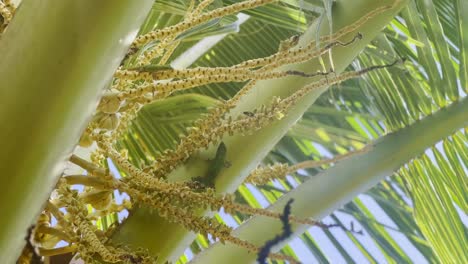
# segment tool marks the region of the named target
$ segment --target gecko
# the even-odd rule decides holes
[[[217,176],[223,168],[231,166],[230,165],[230,163],[226,161],[227,148],[223,141],[221,142],[216,151],[215,158],[210,161],[210,165],[207,172],[205,176],[200,176],[193,178],[193,181],[200,183],[203,187],[214,188],[214,182]]]

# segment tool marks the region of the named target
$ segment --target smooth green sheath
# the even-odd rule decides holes
[[[231,167],[222,170],[217,177],[215,183],[216,191],[222,193],[233,193],[247,176],[296,122],[308,108],[327,88],[327,87],[311,93],[293,107],[283,119],[268,126],[250,136],[237,135],[227,136],[222,139],[228,150],[226,159],[230,161]],[[138,207],[124,223],[115,234],[114,239],[118,242],[127,243],[137,246],[147,247],[154,254],[160,256],[160,260],[176,261],[178,258],[194,239],[196,235],[175,224],[169,223],[149,210]],[[399,1],[395,8],[375,16],[355,31],[348,34],[342,41],[349,41],[359,32],[363,35],[363,39],[347,47],[337,47],[333,49],[333,55],[335,70],[338,73],[342,72],[368,43],[390,22],[400,9],[406,5],[407,0]],[[286,97],[312,81],[310,78],[289,77],[272,80],[259,81],[249,94],[245,96],[231,113],[234,116],[241,115],[245,112],[259,107],[264,104],[268,104],[273,96]],[[353,23],[368,13],[380,7],[391,5],[397,1],[393,0],[383,0],[379,1],[371,0],[339,0],[334,3],[333,20],[334,32]],[[323,69],[316,59],[299,65],[288,65],[281,68],[283,70],[297,70],[305,72],[315,72]],[[299,46],[316,40],[317,25],[313,24],[299,41]],[[169,175],[169,180],[188,178],[191,174],[180,175],[180,173],[188,171],[182,168]],[[327,22],[323,22],[320,31],[320,35],[327,35],[329,31],[326,27]],[[181,167],[193,167],[191,159]],[[353,185],[353,183],[345,181],[345,184]],[[214,152],[214,148],[208,151]]]
[[[0,130],[0,180],[3,184],[0,194],[0,254],[2,263],[14,263],[21,252],[27,228],[33,223],[63,170],[65,164],[95,108],[102,90],[107,85],[152,5],[152,0],[129,1],[125,0],[59,0],[24,0],[6,31],[0,38],[0,122],[3,126]]]
[[[281,212],[288,200],[294,199],[292,206],[292,214],[301,217],[311,217],[315,219],[321,219],[351,200],[359,194],[371,188],[386,177],[391,175],[407,162],[421,154],[428,148],[457,131],[468,125],[468,97],[449,106],[426,118],[396,132],[380,138],[374,143],[373,147],[369,152],[351,157],[346,160],[341,161],[333,167],[319,174],[312,177],[295,189],[281,197],[269,210]],[[279,220],[258,216],[254,216],[234,231],[232,235],[261,246],[270,238],[281,232],[282,225]],[[190,264],[207,263],[252,263],[256,257],[255,252],[249,253],[244,249],[228,243],[224,245],[216,243],[208,249],[203,251],[192,260]],[[295,226],[295,235],[303,233],[308,226]],[[280,249],[287,241],[275,246],[276,250]]]

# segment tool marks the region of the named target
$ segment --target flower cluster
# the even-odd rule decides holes
[[[227,194],[219,194],[210,186],[200,186],[193,182],[170,182],[164,178],[199,151],[220,143],[223,137],[228,135],[253,133],[283,118],[297,102],[312,91],[358,77],[372,70],[394,65],[376,66],[358,71],[348,72],[338,75],[322,72],[307,73],[298,71],[278,71],[279,66],[304,62],[323,55],[336,46],[347,46],[361,39],[361,35],[347,36],[374,16],[392,7],[388,6],[374,10],[354,23],[328,36],[320,38],[320,45],[314,42],[301,45],[299,35],[282,42],[277,52],[270,56],[250,60],[228,67],[200,67],[188,69],[173,69],[165,64],[180,42],[177,38],[182,33],[210,20],[271,3],[277,0],[247,0],[209,11],[204,11],[214,0],[203,0],[198,5],[191,1],[185,18],[180,23],[139,36],[133,43],[127,56],[127,60],[133,60],[133,67],[122,67],[115,73],[111,89],[103,95],[92,120],[80,138],[79,145],[86,147],[94,146],[96,150],[89,161],[72,154],[70,162],[86,170],[86,175],[64,175],[59,183],[36,224],[31,235],[40,254],[46,256],[74,252],[87,262],[97,258],[109,263],[152,263],[156,260],[143,251],[139,252],[111,244],[112,228],[105,232],[96,228],[96,221],[123,210],[143,206],[152,209],[169,222],[178,224],[189,230],[205,235],[209,234],[222,242],[229,242],[256,252],[260,250],[257,246],[233,236],[231,228],[213,218],[199,215],[201,210],[219,211],[222,207],[228,213],[238,212],[253,215],[259,215],[302,224],[330,227],[312,219],[301,219],[288,213],[282,214],[237,203]],[[174,149],[167,149],[151,164],[142,169],[129,160],[124,151],[117,151],[115,142],[127,131],[128,126],[144,105],[163,99],[178,91],[213,83],[246,82],[245,86],[233,97],[209,109],[208,113],[194,123],[180,139]],[[230,112],[259,80],[281,78],[289,76],[311,78],[312,82],[285,98],[273,97],[270,103],[234,117]],[[335,162],[350,155],[346,154],[327,161],[303,163],[291,166],[279,164],[253,171],[247,179],[249,183],[263,184],[275,178],[283,177],[300,169]],[[0,3],[0,14],[5,25],[15,11],[7,0]],[[111,159],[125,177],[118,179],[107,168],[106,158]],[[127,194],[131,199],[117,204],[113,197],[114,190]],[[261,255],[296,263],[295,258],[268,252]],[[80,193],[69,188],[73,185],[84,185],[84,190]],[[61,240],[68,242],[68,246],[55,249],[56,243]],[[158,65],[148,63],[160,57]],[[52,218],[57,221],[57,225],[51,226]],[[339,41],[345,37],[350,40],[346,42]]]
[[[11,0],[3,0],[1,1],[0,2],[0,34],[3,32],[8,25],[12,18],[15,13],[16,9],[14,5],[12,4]]]

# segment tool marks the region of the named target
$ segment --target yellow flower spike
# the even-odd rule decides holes
[[[169,45],[169,46],[166,50],[166,51],[159,62],[159,64],[163,65],[166,64],[169,59],[180,43],[180,40],[179,40]]]
[[[191,14],[192,17],[198,16],[203,10],[211,4],[214,0],[204,0],[199,3],[199,4]]]
[[[10,6],[0,1],[0,16],[2,16],[4,22],[2,22],[6,25],[10,22],[13,16],[13,14],[11,8],[8,7]]]
[[[165,29],[156,30],[140,36],[135,40],[132,46],[139,48],[148,43],[155,40],[160,40],[166,38],[175,36],[179,34],[184,31],[206,22],[213,19],[222,17],[239,12],[243,10],[250,9],[278,1],[276,0],[249,0],[240,2],[224,7],[213,10],[209,12],[203,13],[197,16],[193,17],[187,21],[185,20],[175,25],[164,28]]]
[[[131,259],[140,259],[141,257],[134,253],[129,251],[105,245],[107,238],[98,236],[97,228],[87,219],[87,210],[85,205],[79,200],[77,192],[71,190],[62,180],[59,184],[58,191],[61,196],[61,200],[66,204],[66,208],[69,216],[70,223],[74,228],[73,234],[80,234],[76,243],[78,244],[77,250],[82,258],[87,259],[92,259],[85,256],[90,256],[94,253],[98,254],[102,259],[103,261],[111,263],[117,263]]]

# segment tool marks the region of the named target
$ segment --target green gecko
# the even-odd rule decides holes
[[[210,161],[210,166],[205,176],[204,177],[200,176],[193,178],[193,180],[201,184],[203,187],[214,188],[214,182],[217,176],[223,168],[228,167],[231,165],[226,160],[227,149],[224,143],[225,142],[221,142],[217,149],[214,159]]]

